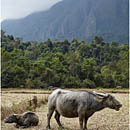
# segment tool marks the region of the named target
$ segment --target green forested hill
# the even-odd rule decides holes
[[[95,36],[92,42],[88,43],[83,41],[79,41],[74,37],[72,41],[64,40],[64,39],[60,41],[56,40],[53,41],[49,39],[47,41],[39,43],[37,42],[32,43],[30,42],[23,42],[18,38],[15,39],[12,35],[5,35],[2,30],[2,51],[1,49],[2,57],[2,62],[1,66],[2,68],[1,72],[2,78],[2,88],[48,88],[49,85],[54,86],[62,88],[94,88],[98,87],[109,88],[114,88],[117,86],[121,86],[124,88],[128,88],[128,55],[129,51],[128,48],[128,44],[123,44],[119,45],[118,43],[114,42],[110,43],[104,42],[102,37]]]

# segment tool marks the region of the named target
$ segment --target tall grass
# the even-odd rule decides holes
[[[23,101],[21,101],[21,102],[17,104],[15,104],[14,102],[12,106],[8,106],[2,105],[1,108],[1,120],[5,119],[7,117],[11,114],[18,113],[16,114],[21,114],[27,111],[32,111],[32,107],[30,106],[29,105],[27,100]],[[38,102],[37,107],[39,107],[43,104],[46,104],[48,101],[48,96],[43,97],[45,98],[38,98]]]

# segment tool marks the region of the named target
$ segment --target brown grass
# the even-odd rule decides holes
[[[23,89],[9,88],[2,88],[2,93],[7,94],[7,93],[10,94],[8,93],[13,94],[49,94],[52,92],[50,90],[36,89]],[[129,93],[129,89],[117,89],[113,88],[109,89],[99,88],[94,89],[78,88],[79,91],[80,90],[82,90],[95,91],[109,93],[127,93],[128,94]],[[78,90],[73,88],[74,89],[68,89],[71,90]]]
[[[21,101],[20,99],[19,101],[20,97],[19,98],[15,98],[15,100],[13,100],[14,95],[12,95],[12,96],[13,97],[8,100],[4,100],[2,99],[7,99],[7,96],[5,95],[3,95],[2,98],[1,113],[1,120],[5,119],[8,115],[15,113],[19,113],[20,114],[27,111],[32,111],[32,107],[30,106],[29,105],[28,100],[29,102],[29,98],[28,96],[24,96],[24,101],[21,97]],[[43,99],[43,97],[38,97],[38,102],[37,107],[41,107],[42,104],[46,104],[48,100],[48,95],[45,95]],[[9,96],[10,98],[11,96],[11,95]],[[6,102],[7,104],[4,103]],[[18,101],[15,101],[16,100]]]
[[[113,94],[123,105],[119,112],[109,109],[105,109],[99,112],[97,112],[89,119],[88,124],[88,130],[129,130],[129,95],[127,94]],[[36,109],[36,113],[39,117],[40,121],[38,126],[30,128],[25,129],[28,130],[46,130],[47,118],[47,105],[42,105],[42,106]],[[61,117],[61,122],[65,128],[64,130],[79,130],[79,125],[78,118],[67,118]],[[6,94],[2,95],[2,105],[6,105],[11,107],[11,105],[3,104],[3,102],[6,103],[4,102],[8,103],[9,101],[4,101],[6,100],[10,100],[10,103],[11,102],[15,102],[14,99],[14,94],[9,95],[7,98],[4,97],[8,95],[9,94],[5,95]],[[13,124],[5,124],[2,120],[2,130],[19,130],[15,128]],[[23,94],[15,94],[15,97],[19,98],[16,100],[23,100],[23,96],[26,100],[34,95],[27,94],[24,94],[24,97]],[[53,114],[53,116],[51,120],[51,124],[52,130],[59,130]],[[47,100],[47,95],[44,95],[46,96],[40,94],[41,95],[36,95],[40,98],[44,98],[46,97],[46,102]]]
[[[3,106],[2,104],[1,109],[1,118],[2,120],[6,118],[9,114],[15,113],[19,113],[20,114],[26,111],[27,109],[27,104],[23,103],[19,103],[21,104],[14,105],[10,107],[6,106]]]

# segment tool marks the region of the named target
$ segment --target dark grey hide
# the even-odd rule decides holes
[[[39,118],[38,117],[35,113],[31,112],[26,112],[22,114],[12,114],[7,117],[4,121],[6,123],[16,123],[16,127],[19,128],[21,125],[22,127],[23,128],[27,128],[31,126],[37,126],[39,122]]]
[[[65,117],[72,118],[79,117],[79,121],[80,127],[81,130],[87,130],[87,122],[89,118],[90,117],[97,111],[99,111],[105,108],[109,108],[114,109],[118,111],[122,105],[111,95],[110,94],[106,94],[94,92],[93,93],[86,91],[72,91],[60,89],[58,89],[54,91],[49,95],[48,102],[48,106],[47,125],[47,129],[49,130],[51,129],[50,124],[50,120],[54,111],[55,111],[55,118],[59,126],[62,127],[60,120],[60,115],[64,116]]]

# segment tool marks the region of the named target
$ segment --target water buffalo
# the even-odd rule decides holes
[[[35,113],[31,112],[26,112],[22,114],[12,114],[7,117],[4,121],[6,123],[16,123],[16,127],[19,128],[21,126],[23,128],[27,128],[31,126],[37,126],[39,122],[39,118],[38,117]]]
[[[112,95],[108,94],[93,92],[89,92],[84,90],[80,91],[72,91],[60,89],[57,89],[50,94],[48,100],[48,105],[47,124],[47,129],[50,130],[51,130],[50,124],[50,120],[53,113],[55,110],[55,118],[59,126],[62,127],[60,120],[60,115],[64,116],[65,117],[72,118],[79,117],[79,119],[80,129],[82,130],[86,129],[87,130],[87,122],[89,118],[90,117],[97,111],[99,111],[105,108],[110,108],[119,111],[120,107],[122,106]],[[84,122],[84,127],[83,125]]]

